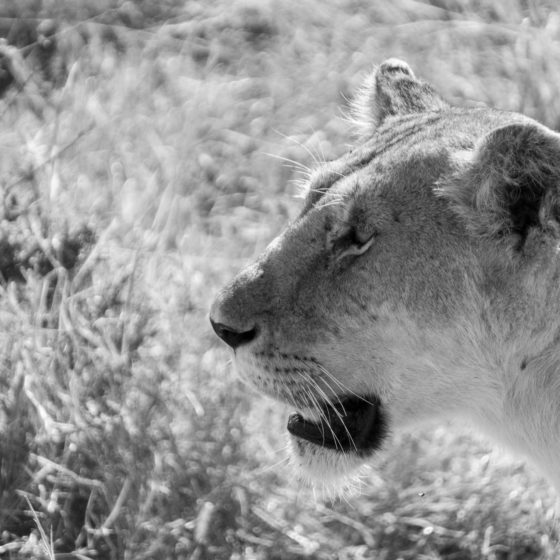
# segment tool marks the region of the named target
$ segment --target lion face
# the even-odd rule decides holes
[[[522,190],[511,176],[504,187],[498,184],[509,159],[542,157],[540,150],[559,143],[548,130],[518,115],[485,110],[450,109],[425,83],[417,81],[407,64],[392,59],[380,65],[361,101],[364,135],[358,148],[316,170],[310,181],[302,214],[252,263],[218,294],[210,315],[215,332],[234,349],[236,368],[241,378],[260,391],[295,408],[287,423],[294,460],[303,472],[329,482],[357,468],[383,446],[393,429],[446,415],[473,418],[500,431],[497,418],[505,411],[504,396],[511,391],[516,378],[487,373],[517,359],[526,347],[512,329],[521,307],[529,306],[528,295],[517,286],[529,283],[536,249],[555,245],[545,239],[538,189],[534,187],[524,207]],[[529,141],[536,153],[523,153]]]

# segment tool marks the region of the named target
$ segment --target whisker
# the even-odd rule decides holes
[[[326,403],[333,411],[337,416],[341,424],[343,425],[347,435],[355,451],[357,451],[357,447],[349,430],[344,421],[343,416],[332,402],[327,396],[324,390],[317,385],[317,389],[324,398]],[[346,412],[343,406],[341,406],[346,416]]]
[[[332,395],[328,398],[333,404],[336,398],[336,404],[339,405],[342,410],[343,414],[347,414],[340,394],[336,392],[330,384],[332,380],[323,378],[322,381],[328,390]],[[322,391],[326,398],[326,391],[323,389]]]
[[[319,388],[316,382],[308,372],[301,372],[305,375],[306,380],[310,385],[308,395],[313,404],[313,408],[317,410],[320,419],[324,421],[320,423],[323,440],[325,436],[323,424],[326,424],[330,431],[334,439],[340,444],[340,443],[334,431],[324,410],[320,405],[316,397],[311,390],[312,386],[316,390],[320,389]]]
[[[252,475],[254,474],[258,476],[262,475],[272,470],[275,470],[282,465],[287,463],[290,461],[290,457],[287,453],[283,458],[276,462],[251,473]],[[289,446],[287,444],[284,449],[285,454]]]
[[[320,406],[315,396],[310,392],[310,397],[314,404],[314,405],[318,412],[320,418],[323,418],[324,421],[319,423],[323,441],[325,441],[325,436],[324,425],[326,424],[334,437],[336,437],[330,425],[327,420],[326,416],[324,412]]]
[[[344,204],[344,200],[336,198],[331,200],[321,202],[321,201],[318,202],[316,207],[319,208],[327,208],[333,206],[341,205]]]
[[[316,367],[324,374],[335,383],[335,384],[346,392],[368,404],[373,406],[374,404],[364,397],[358,394],[352,390],[340,380],[332,374],[319,362],[315,362]]]
[[[332,400],[332,397],[329,397],[323,388],[320,387],[316,380],[312,380],[317,391],[323,399],[327,406],[329,406],[337,416],[339,420],[342,424],[355,450],[357,451],[357,448],[353,439],[353,438],[344,421],[343,416],[347,414],[343,404],[338,394],[334,391],[333,391],[328,382],[324,378],[323,381],[331,392],[333,396],[337,399],[339,405],[342,409],[342,414],[341,414]],[[334,377],[331,377],[333,381],[336,381]]]
[[[349,430],[345,423],[342,414],[338,410],[335,405],[332,401],[332,399],[328,397],[324,389],[320,387],[316,381],[315,382],[317,389],[323,397],[325,401],[332,409],[337,415],[340,421],[344,427],[347,434],[356,452],[357,451],[357,447]],[[345,415],[347,414],[346,410],[340,398],[340,395],[335,392],[330,385],[328,379],[323,378],[322,381],[336,398],[340,407]],[[334,382],[338,383],[337,379],[329,373],[329,379]]]
[[[336,398],[339,404],[342,404],[341,396],[343,396],[348,393],[348,391],[344,384],[331,374],[326,374],[326,379],[324,376],[322,379],[323,382]],[[331,381],[339,390],[338,392],[330,385]],[[340,390],[342,390],[342,395],[340,391]]]
[[[308,154],[312,160],[315,164],[322,165],[326,163],[324,160],[320,160],[317,154],[313,153],[313,151],[307,146],[292,136],[286,135],[277,130],[274,131],[285,139],[290,141],[304,149]]]
[[[349,431],[344,422],[341,414],[336,408],[329,397],[313,378],[310,379],[316,390],[323,399],[326,405],[332,409],[334,413],[338,416],[339,420],[343,425],[348,436],[355,449],[356,447],[352,437]],[[329,428],[334,439],[338,445],[343,452],[343,446],[333,429],[329,420],[328,416],[322,407],[320,407],[322,417]],[[314,394],[313,397],[317,403],[317,398]]]
[[[327,174],[337,176],[342,179],[345,175],[345,174],[339,171],[337,171],[333,169],[329,169]],[[323,192],[323,189],[319,188],[314,188],[316,189],[311,189],[315,192]],[[311,175],[312,178],[315,173],[315,170],[312,170]],[[341,195],[342,197],[342,193],[340,193]]]
[[[265,152],[261,152],[262,154],[275,159],[288,163],[300,172],[302,172],[308,179],[312,174],[312,169],[306,165],[302,163],[292,159],[272,153]]]
[[[320,419],[324,421],[319,423],[323,440],[325,440],[324,424],[326,424],[330,430],[334,438],[337,438],[331,426],[323,409],[320,405],[316,397],[313,393],[310,386],[308,389],[308,395],[314,409],[316,410]],[[313,379],[305,372],[304,373],[306,376],[307,381],[311,384],[315,383]]]

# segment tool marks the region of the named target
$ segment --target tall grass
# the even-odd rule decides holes
[[[497,559],[557,558],[560,552],[554,527],[552,490],[530,470],[452,427],[399,436],[363,480],[361,492],[346,502],[321,503],[295,481],[285,461],[285,409],[248,392],[231,374],[228,354],[208,329],[207,310],[216,291],[250,258],[263,248],[298,210],[297,185],[307,167],[345,152],[353,135],[343,116],[347,101],[371,66],[390,56],[401,56],[454,103],[468,105],[479,103],[524,112],[555,128],[560,125],[560,17],[553,2],[499,1],[365,2],[360,0],[261,2],[215,0],[209,3],[189,2],[166,13],[144,14],[143,3],[112,3],[102,12],[83,14],[71,3],[44,4],[39,16],[61,17],[58,37],[65,74],[60,87],[45,88],[39,112],[26,90],[9,89],[1,103],[0,174],[3,200],[0,227],[0,318],[0,557],[34,558],[178,559],[182,558]],[[122,12],[135,8],[138,24],[123,20]],[[87,37],[80,32],[87,17]]]

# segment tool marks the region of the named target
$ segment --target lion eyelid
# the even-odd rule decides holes
[[[337,256],[337,260],[349,256],[358,256],[363,254],[369,250],[378,234],[374,233],[363,243],[353,243],[340,252]]]

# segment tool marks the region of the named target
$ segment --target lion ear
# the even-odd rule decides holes
[[[352,112],[361,137],[370,137],[375,129],[383,124],[386,119],[391,116],[442,110],[449,105],[435,92],[431,86],[418,80],[407,63],[394,57],[383,62],[368,78],[353,103]]]
[[[520,248],[531,231],[547,231],[560,238],[560,135],[539,124],[527,122],[509,125],[493,130],[480,141],[473,152],[465,157],[460,165],[461,169],[449,183],[441,186],[440,192],[451,201],[454,208],[466,221],[467,228],[475,234],[490,237],[510,237],[515,247]]]

